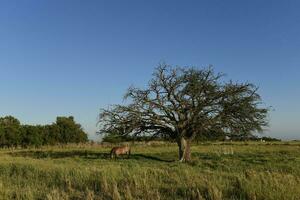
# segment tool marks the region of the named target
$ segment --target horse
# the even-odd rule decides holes
[[[121,155],[125,155],[125,153],[128,157],[128,159],[131,153],[130,147],[128,146],[123,146],[121,147],[113,147],[110,153],[110,157],[113,158],[117,158],[117,156]]]

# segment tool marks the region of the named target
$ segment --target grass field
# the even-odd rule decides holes
[[[132,155],[129,159],[125,158],[114,160],[107,158],[111,147],[97,146],[87,146],[45,147],[38,149],[10,150],[0,150],[0,199],[47,199],[51,200],[64,199],[188,199],[211,199],[215,200],[224,199],[300,199],[300,143],[294,142],[286,143],[282,142],[274,143],[251,143],[236,142],[231,143],[204,143],[192,146],[192,154],[193,162],[188,164],[177,162],[177,147],[173,144],[136,145],[132,147]]]

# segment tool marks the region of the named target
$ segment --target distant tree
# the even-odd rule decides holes
[[[11,116],[7,116],[5,117],[1,117],[0,120],[0,146],[4,147],[4,146],[8,147],[17,146],[20,142],[20,138],[21,128],[19,120]]]
[[[87,135],[83,130],[80,124],[79,124],[74,121],[74,117],[70,116],[71,117],[57,117],[56,121],[56,125],[58,128],[60,136],[59,137],[62,143],[74,143],[87,142],[87,139],[88,141]]]
[[[132,87],[128,89],[125,98],[129,101],[127,105],[117,105],[113,106],[109,109],[103,109],[99,116],[100,129],[99,133],[103,134],[110,133],[117,133],[121,135],[135,135],[144,134],[165,136],[177,142],[179,149],[179,157],[180,161],[191,161],[191,156],[190,145],[195,137],[212,132],[221,132],[222,134],[243,135],[248,135],[254,132],[262,132],[264,127],[268,124],[266,118],[267,118],[268,108],[262,107],[261,97],[257,92],[258,88],[252,84],[248,83],[236,83],[232,81],[225,82],[222,78],[224,74],[216,74],[211,67],[204,69],[173,67],[162,64],[155,71],[152,78],[149,83],[147,88],[143,89]]]
[[[205,141],[218,141],[222,140],[221,141],[225,140],[226,136],[227,137],[229,136],[226,134],[221,130],[214,129],[212,130],[204,131],[203,134],[198,134],[196,135],[194,140],[198,141],[196,142]]]
[[[117,133],[108,133],[104,135],[102,139],[102,142],[115,143],[129,142],[142,141],[168,141],[171,139],[163,137],[160,135],[155,136],[147,135],[121,135]]]
[[[50,125],[45,125],[43,128],[43,145],[54,145],[59,143],[63,140],[60,133],[60,128],[54,123]]]
[[[21,139],[20,143],[22,147],[34,146],[37,147],[41,146],[43,143],[44,132],[44,128],[45,127],[41,126],[23,125],[21,128]]]
[[[110,133],[106,134],[102,139],[102,142],[115,143],[125,142],[129,140],[129,136],[125,135],[121,135],[116,133]]]
[[[261,137],[263,138],[259,138],[262,140],[271,142],[271,141],[275,142],[276,141],[281,141],[281,140],[277,138],[267,137]]]
[[[76,123],[73,117],[57,117],[56,123],[49,125],[42,126],[40,125],[32,126],[34,125],[21,125],[18,119],[11,116],[8,116],[0,118],[0,147],[10,147],[19,145],[23,147],[35,146],[38,147],[42,145],[53,145],[63,143],[82,143],[88,141],[87,135],[83,130],[80,124]]]

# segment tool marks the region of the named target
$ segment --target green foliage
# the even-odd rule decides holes
[[[56,121],[56,125],[58,128],[60,134],[60,138],[62,143],[76,143],[83,142],[87,141],[87,136],[84,132],[80,124],[77,124],[72,116],[68,117],[57,117]]]
[[[5,147],[17,146],[20,142],[21,126],[19,120],[11,116],[8,116],[0,118],[0,146],[2,147],[7,146]]]
[[[33,146],[38,147],[42,145],[50,145],[72,143],[80,143],[88,141],[87,134],[83,130],[80,124],[78,124],[75,122],[73,117],[57,117],[56,123],[49,125],[42,126],[40,125],[32,126],[34,125],[21,125],[18,119],[11,116],[8,116],[0,118],[0,147],[14,147],[19,146],[26,147]]]
[[[268,141],[282,141],[280,139],[269,137],[262,137],[261,140]]]
[[[125,142],[128,141],[129,137],[130,136],[123,136],[118,134],[110,133],[111,134],[107,134],[102,138],[102,142],[115,143]]]
[[[43,143],[43,139],[44,135],[43,131],[43,127],[41,126],[23,125],[21,129],[22,130],[21,139],[21,145],[24,147],[33,146],[38,147],[42,145]]]
[[[130,135],[120,135],[116,133],[108,133],[102,138],[102,142],[115,143],[127,142],[142,141],[169,141],[169,138],[164,138],[159,136],[153,137],[154,136],[140,135],[134,135],[136,136]]]

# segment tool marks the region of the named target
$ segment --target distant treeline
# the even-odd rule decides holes
[[[74,121],[74,117],[57,117],[55,123],[48,125],[22,125],[19,120],[11,116],[0,117],[0,147],[15,147],[19,146],[24,147],[34,146],[51,145],[71,143],[80,143],[88,141],[87,134],[83,130],[80,124],[79,124]]]
[[[228,136],[220,133],[212,132],[208,132],[195,138],[195,142],[210,141],[270,141],[281,141],[280,139],[269,137],[260,137],[253,135],[238,135]],[[115,143],[127,142],[136,141],[170,141],[170,138],[167,138],[159,136],[154,137],[152,136],[148,136],[144,135],[144,136],[121,135],[110,133],[112,134],[107,134],[103,137],[102,142]]]

